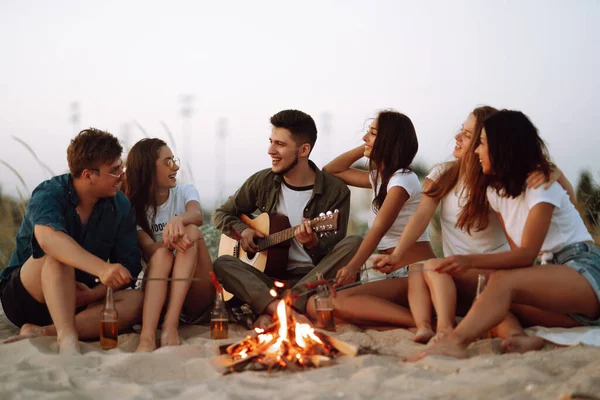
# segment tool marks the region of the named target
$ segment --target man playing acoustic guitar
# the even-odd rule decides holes
[[[298,110],[283,110],[271,117],[272,130],[268,152],[272,160],[272,167],[258,172],[251,176],[214,214],[214,225],[226,235],[237,238],[243,251],[252,254],[260,251],[266,234],[273,232],[258,232],[241,219],[242,214],[249,215],[257,210],[262,213],[284,215],[294,227],[290,244],[289,240],[288,261],[277,270],[267,267],[264,273],[233,255],[221,255],[214,263],[214,271],[221,281],[226,291],[230,292],[243,302],[249,304],[256,315],[261,315],[255,326],[265,326],[271,323],[271,316],[275,313],[277,301],[269,293],[275,279],[285,281],[288,288],[298,287],[315,279],[317,273],[322,273],[326,279],[335,277],[337,271],[351,260],[360,245],[361,238],[357,236],[346,237],[350,204],[350,191],[342,180],[321,171],[309,158],[317,138],[317,131],[315,123],[311,116]],[[327,236],[319,237],[312,228],[310,219],[333,210],[339,210],[337,230]],[[305,313],[307,298],[303,296],[294,301],[293,307],[301,313]]]

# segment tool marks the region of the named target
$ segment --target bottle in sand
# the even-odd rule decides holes
[[[481,274],[478,274],[478,280],[477,285],[476,294],[474,302],[478,300],[486,285],[486,279],[485,275]],[[488,331],[480,336],[480,339],[488,339],[493,338],[492,332]]]
[[[317,294],[315,297],[315,307],[317,314],[318,326],[329,331],[335,331],[334,309],[333,305],[333,301],[330,295],[327,285],[320,285],[317,289]],[[323,280],[323,274],[318,273],[316,277],[317,280]]]
[[[100,345],[105,350],[109,350],[118,346],[118,314],[114,305],[113,289],[107,286],[107,289],[104,307],[101,312],[100,329]]]
[[[223,296],[222,290],[216,292],[215,304],[213,309],[211,313],[211,339],[224,339],[228,337],[228,314]]]

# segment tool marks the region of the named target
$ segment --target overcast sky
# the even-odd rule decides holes
[[[270,165],[267,149],[270,132],[269,117],[281,109],[296,108],[313,115],[321,131],[312,157],[319,166],[336,155],[360,143],[365,120],[383,108],[394,108],[408,115],[415,124],[420,144],[417,160],[428,166],[449,159],[454,141],[452,137],[473,107],[483,104],[523,110],[538,127],[555,160],[575,185],[580,169],[587,168],[600,178],[597,138],[600,121],[600,0],[548,1],[269,1],[34,1],[0,0],[0,159],[20,171],[30,191],[49,175],[12,135],[28,143],[40,159],[56,173],[66,172],[65,150],[76,128],[92,126],[110,131],[130,144],[144,137],[138,124],[150,135],[169,140],[164,125],[174,134],[174,153],[190,166],[205,207],[211,208],[220,190],[229,195],[253,172]],[[5,166],[0,165],[0,184],[6,194],[27,190]],[[181,115],[182,95],[193,95],[187,128]],[[217,140],[219,120],[226,117],[225,140]],[[80,122],[72,124],[72,102],[79,102]],[[329,113],[330,129],[323,127]],[[184,140],[186,128],[192,135]]]

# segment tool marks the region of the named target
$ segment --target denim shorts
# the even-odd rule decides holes
[[[423,265],[428,260],[421,260],[423,261],[419,261],[411,263],[411,264],[398,269],[392,272],[387,274],[388,279],[389,278],[404,278],[408,276],[409,272],[409,266],[419,264]],[[419,272],[421,271],[416,271]]]
[[[599,302],[600,302],[600,250],[592,244],[584,242],[580,242],[566,246],[558,252],[554,253],[551,264],[564,265],[574,269],[580,273],[590,284],[594,290]],[[569,314],[570,317],[584,326],[600,326],[600,319],[593,320],[581,314]]]

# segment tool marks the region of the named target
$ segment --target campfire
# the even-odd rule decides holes
[[[224,374],[247,371],[278,371],[282,370],[297,371],[309,368],[320,367],[333,364],[335,356],[342,355],[348,355],[355,356],[358,352],[358,348],[315,329],[309,324],[297,322],[288,311],[287,299],[283,299],[277,305],[276,322],[264,330],[255,327],[255,334],[247,337],[236,343],[219,347],[220,356],[213,359],[213,365]]]

